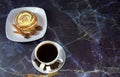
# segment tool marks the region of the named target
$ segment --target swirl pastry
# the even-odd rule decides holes
[[[36,15],[28,11],[24,11],[22,12],[21,12],[18,14],[17,15],[15,18],[15,22],[18,26],[19,27],[26,31],[26,30],[30,30],[34,28],[36,25],[38,20],[37,19]]]
[[[34,35],[36,33],[37,30],[37,28],[40,28],[40,26],[37,26],[38,20],[35,14],[28,11],[23,11],[19,13],[16,15],[14,20],[15,21],[15,24],[14,25],[15,28],[18,28],[16,29],[17,31],[14,31],[14,33],[18,33],[23,35],[25,35],[25,34],[31,34],[31,35]],[[20,29],[18,30],[18,29]],[[40,29],[39,29],[40,30]],[[25,36],[24,37],[25,37]]]

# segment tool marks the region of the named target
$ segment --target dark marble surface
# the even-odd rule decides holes
[[[26,74],[30,73],[37,74],[41,74],[32,66],[31,59],[31,54],[35,46],[42,41],[46,40],[50,40],[55,41],[62,45],[66,51],[67,57],[65,65],[63,67],[55,77],[120,77],[120,2],[117,0],[18,0],[0,0],[0,77],[21,77]],[[24,7],[27,6],[36,6],[45,9],[45,11],[47,15],[48,25],[47,31],[44,37],[38,40],[32,42],[26,43],[20,43],[11,41],[6,38],[5,31],[5,25],[7,16],[10,11],[11,10],[18,7]]]

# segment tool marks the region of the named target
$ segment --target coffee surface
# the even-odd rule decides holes
[[[57,56],[58,52],[57,53],[57,49],[54,45],[50,44],[45,44],[41,46],[40,46],[37,52],[37,56],[40,61],[45,62],[50,62],[54,60]]]

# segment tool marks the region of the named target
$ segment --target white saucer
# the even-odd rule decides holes
[[[32,41],[37,40],[43,37],[46,31],[47,27],[47,20],[46,15],[44,9],[36,7],[20,7],[22,8],[18,8],[11,10],[7,18],[6,23],[6,35],[9,40],[17,42],[28,42]],[[29,11],[35,13],[36,17],[37,15],[38,21],[38,26],[39,24],[42,28],[42,29],[40,32],[39,30],[37,34],[32,36],[28,39],[24,38],[22,35],[16,34],[13,32],[15,30],[13,26],[11,25],[14,24],[14,19],[17,13],[18,15],[18,13],[22,11]]]
[[[43,64],[38,61],[40,65],[37,64],[34,60],[36,59],[34,55],[35,55],[34,52],[36,51],[33,51],[31,57],[32,63],[36,70],[38,70],[40,72],[45,74],[52,73],[56,72],[60,70],[64,64],[66,59],[65,51],[64,50],[60,45],[56,43],[59,47],[61,51],[62,52],[63,52],[62,58],[61,59],[63,60],[61,60],[58,58],[61,62],[59,65],[59,67],[55,69],[50,69],[49,65],[48,68],[48,70],[44,70],[43,68],[44,68],[44,64]],[[43,67],[41,67],[42,65]]]

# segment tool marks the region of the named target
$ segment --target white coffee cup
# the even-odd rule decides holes
[[[33,66],[39,71],[43,73],[51,73],[56,72],[61,69],[64,64],[66,59],[66,57],[65,52],[63,48],[62,49],[62,45],[61,47],[58,43],[51,41],[44,41],[40,43],[39,43],[35,48],[32,54],[32,58],[31,56]]]

